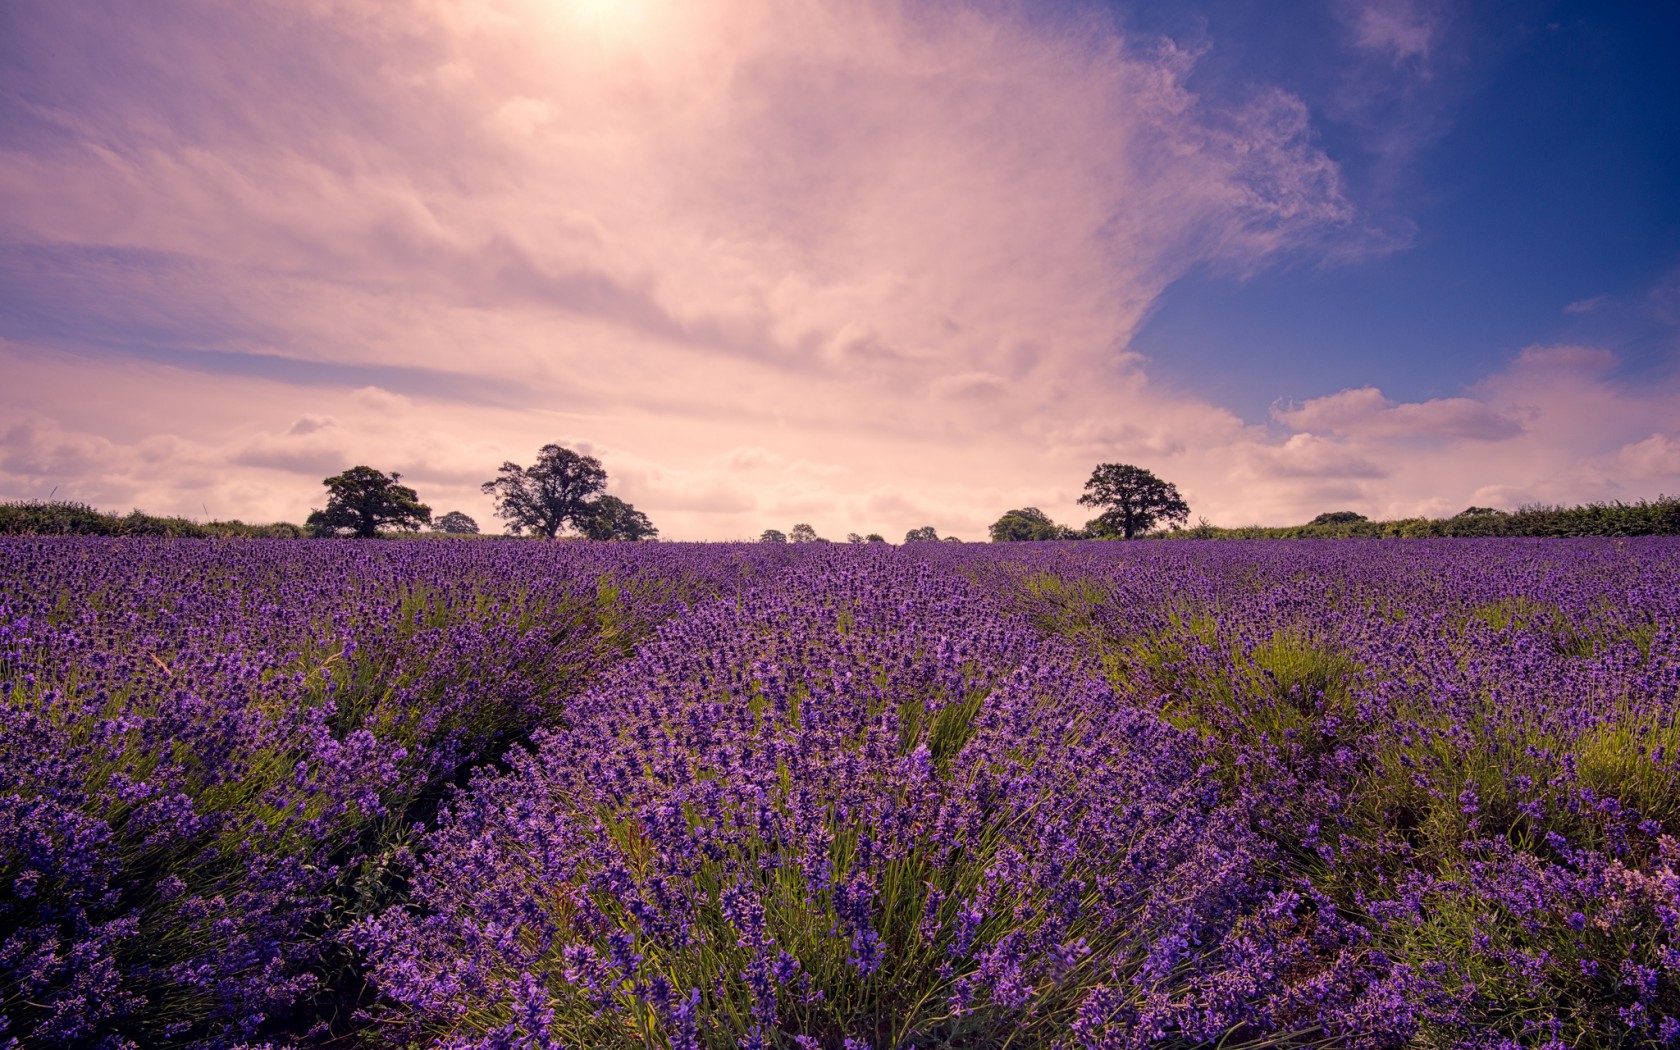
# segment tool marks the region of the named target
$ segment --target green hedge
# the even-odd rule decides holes
[[[185,518],[149,515],[136,509],[125,515],[100,511],[84,503],[72,501],[30,501],[0,502],[0,534],[130,536],[218,538],[299,538],[306,535],[305,529],[291,523],[249,524],[236,520],[199,523]]]
[[[1591,503],[1575,507],[1527,505],[1512,513],[1467,514],[1445,519],[1410,518],[1391,521],[1364,521],[1323,525],[1219,527],[1204,524],[1193,528],[1151,533],[1151,538],[1184,539],[1245,539],[1487,537],[1558,537],[1680,535],[1680,497],[1660,496],[1654,501]]]

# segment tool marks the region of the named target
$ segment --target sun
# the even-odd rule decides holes
[[[642,0],[561,0],[562,4],[579,24],[592,27],[605,32],[629,32],[639,28],[645,20],[647,4]]]

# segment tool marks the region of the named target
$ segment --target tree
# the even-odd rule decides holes
[[[1181,523],[1188,518],[1189,508],[1174,486],[1142,468],[1125,464],[1100,464],[1093,471],[1078,502],[1083,505],[1108,508],[1087,526],[1094,534],[1121,535],[1127,540],[1163,521]]]
[[[587,539],[605,541],[615,540],[632,541],[657,538],[658,532],[646,515],[618,497],[604,494],[589,502],[589,513],[578,526]]]
[[[1053,521],[1043,512],[1034,506],[1009,511],[990,527],[989,535],[992,542],[1016,542],[1054,540],[1073,538],[1074,531]]]
[[[374,538],[384,526],[405,530],[415,530],[430,522],[430,508],[420,503],[414,489],[398,484],[401,475],[394,472],[388,475],[366,465],[359,465],[322,481],[329,491],[325,510],[312,510],[306,523],[317,536],[350,534],[362,538]]]
[[[480,532],[479,526],[473,519],[464,513],[457,510],[449,512],[438,519],[434,524],[434,528],[438,531],[449,534],[462,535],[474,535]]]
[[[1347,524],[1369,521],[1367,516],[1351,511],[1322,512],[1312,520],[1308,525],[1324,525]]]
[[[875,533],[869,533],[864,538],[865,543],[886,543],[885,538],[881,534]]]
[[[593,514],[593,496],[606,486],[606,472],[598,460],[549,443],[541,449],[536,463],[527,469],[512,462],[504,462],[497,478],[481,485],[482,491],[495,497],[498,516],[506,520],[514,533],[529,530],[551,540],[568,523],[581,530]]]
[[[1490,516],[1506,516],[1508,513],[1494,508],[1477,506],[1471,506],[1458,513],[1455,518]]]
[[[860,545],[865,543],[864,537],[856,532],[849,532],[846,539],[848,544]]]
[[[798,523],[793,526],[787,538],[794,543],[801,543],[816,542],[819,538],[814,528],[806,523]]]
[[[788,542],[787,536],[778,530],[772,529],[767,529],[760,535],[759,542],[764,543],[784,543]]]
[[[939,541],[939,537],[935,529],[930,525],[926,525],[919,528],[915,528],[908,531],[905,538],[906,543]]]

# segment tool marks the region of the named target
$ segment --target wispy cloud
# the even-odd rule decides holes
[[[1396,65],[1412,60],[1427,63],[1440,28],[1442,17],[1421,0],[1343,0],[1340,10],[1358,47],[1379,54]]]
[[[1334,70],[1334,88],[1315,101],[1349,144],[1341,155],[1348,180],[1366,212],[1366,223],[1392,251],[1410,247],[1416,239],[1417,182],[1414,177],[1420,157],[1451,128],[1458,104],[1476,75],[1467,55],[1474,46],[1471,34],[1455,21],[1453,9],[1432,0],[1335,0],[1330,9],[1341,27],[1342,48],[1324,58],[1324,68]]]
[[[1611,301],[1611,297],[1606,294],[1602,294],[1570,302],[1563,307],[1563,311],[1568,314],[1577,315],[1590,313],[1599,309]]]

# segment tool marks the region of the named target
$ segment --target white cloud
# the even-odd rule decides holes
[[[1331,498],[1373,508],[1462,499],[1502,471],[1515,491],[1601,491],[1582,470],[1670,425],[1652,418],[1653,392],[1631,395],[1606,381],[1601,350],[1535,349],[1462,397],[1396,405],[1376,391],[1346,391],[1280,410],[1281,436],[1190,395],[1154,385],[1128,343],[1164,288],[1196,265],[1249,273],[1284,253],[1358,241],[1361,223],[1300,99],[1267,86],[1217,104],[1189,89],[1195,56],[1159,42],[1127,38],[1094,13],[1056,19],[999,6],[953,10],[877,0],[642,0],[619,20],[548,0],[317,0],[249,4],[212,18],[190,0],[177,9],[84,14],[71,5],[37,7],[17,24],[65,49],[35,84],[58,138],[0,147],[0,238],[53,263],[7,271],[16,292],[74,322],[0,343],[7,436],[0,454],[0,496],[34,496],[61,482],[87,499],[169,512],[299,520],[321,496],[320,477],[358,462],[401,472],[435,508],[492,518],[477,483],[553,441],[601,457],[617,491],[675,538],[747,536],[807,519],[827,536],[932,525],[974,539],[1006,508],[1033,503],[1067,521],[1089,516],[1073,503],[1093,463],[1137,461],[1173,480],[1214,520],[1295,520]],[[1408,60],[1435,46],[1415,23],[1374,20],[1358,38]],[[131,58],[120,79],[88,59],[115,47]]]
[[[1623,446],[1616,453],[1611,464],[1617,475],[1631,480],[1664,479],[1672,483],[1680,476],[1680,436],[1670,433],[1654,433],[1643,440]]]
[[[1302,404],[1273,408],[1273,416],[1295,431],[1396,439],[1501,441],[1519,435],[1524,428],[1518,419],[1505,415],[1472,398],[1456,397],[1409,403],[1393,403],[1374,387],[1364,387],[1310,400]]]
[[[1379,479],[1388,476],[1389,471],[1348,446],[1307,433],[1299,433],[1276,445],[1253,445],[1243,450],[1250,470],[1257,480],[1263,481],[1270,478],[1330,478],[1344,481],[1358,479]]]

